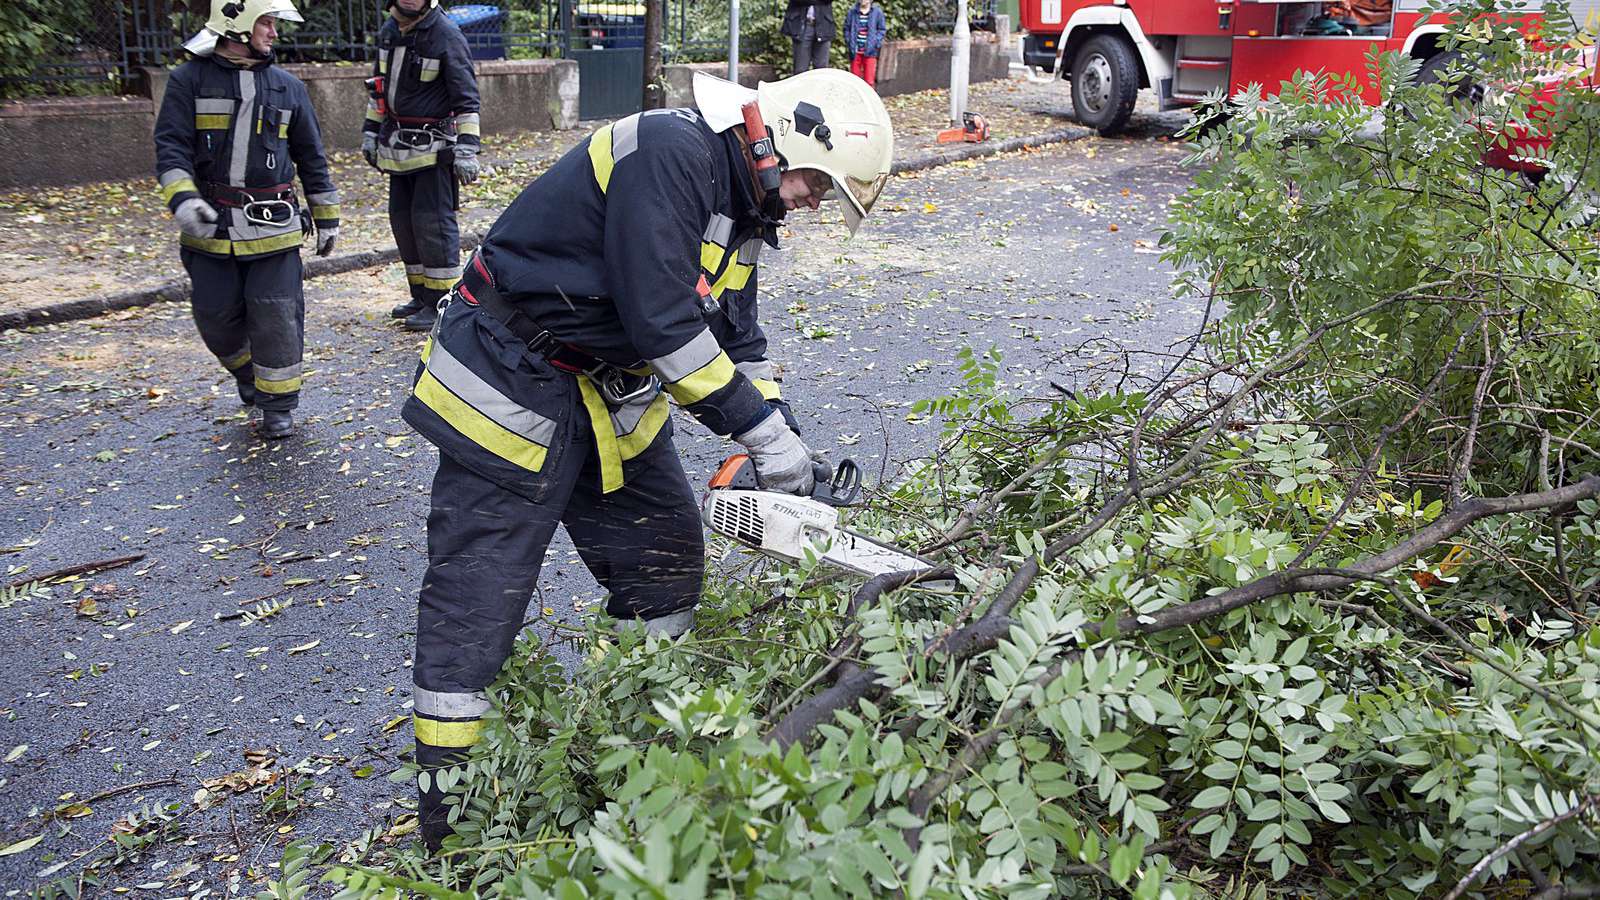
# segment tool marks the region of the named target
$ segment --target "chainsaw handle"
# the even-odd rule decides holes
[[[819,460],[814,462],[815,486],[812,493],[813,499],[838,507],[850,505],[859,497],[861,486],[861,477],[859,467],[850,459],[844,459],[839,464],[837,469],[832,471],[826,462]]]

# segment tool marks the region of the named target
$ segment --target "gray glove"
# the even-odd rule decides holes
[[[374,168],[379,168],[377,151],[378,149],[378,143],[376,135],[369,133],[364,133],[361,147],[361,151],[367,163]]]
[[[218,220],[218,214],[214,208],[203,199],[195,197],[182,202],[174,212],[174,216],[182,233],[197,238],[208,238],[214,236],[215,231],[213,227]]]
[[[331,254],[338,236],[339,228],[336,226],[318,230],[316,241],[316,256],[325,257]]]
[[[779,412],[773,411],[756,426],[743,434],[735,435],[734,439],[745,446],[756,469],[757,481],[762,488],[809,497],[815,486],[812,453],[795,432],[787,425]]]
[[[477,157],[477,152],[475,148],[459,145],[454,149],[454,172],[457,179],[462,185],[470,185],[478,179],[481,170]]]

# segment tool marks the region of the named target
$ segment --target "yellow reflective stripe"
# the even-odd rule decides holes
[[[458,134],[463,135],[469,135],[481,136],[481,126],[479,122],[462,122],[458,124]]]
[[[735,366],[724,352],[719,352],[716,357],[704,366],[679,380],[668,384],[667,389],[680,405],[688,406],[703,399],[732,381],[736,373]]]
[[[483,724],[481,720],[456,721],[438,721],[413,714],[415,740],[420,743],[434,747],[457,748],[471,747],[481,739]]]
[[[613,492],[623,486],[621,459],[618,442],[607,406],[587,376],[579,374],[577,378],[582,398],[589,416],[596,441],[597,452],[601,463],[602,485],[603,493]]]
[[[231,114],[195,114],[195,127],[199,130],[224,130],[229,128],[231,124]]]
[[[160,194],[164,203],[169,203],[179,192],[199,192],[196,184],[191,178],[182,178],[160,188]]]
[[[408,276],[408,282],[418,284],[426,288],[448,291],[456,285],[460,280],[459,276],[452,277],[447,279],[433,278],[424,275],[418,276],[418,280],[414,282],[410,282],[411,276]]]
[[[285,140],[288,136],[288,131],[289,127],[287,122],[279,124],[279,137]]]
[[[711,287],[712,296],[717,297],[726,289],[741,290],[745,287],[754,271],[755,267],[735,262],[723,273]]]
[[[409,285],[420,285],[424,284],[425,276],[419,273],[407,273],[406,278]]]
[[[340,218],[341,209],[339,204],[333,204],[321,206],[311,205],[312,216],[314,220],[328,220]]]
[[[778,384],[774,381],[763,379],[752,379],[752,383],[762,395],[764,399],[771,400],[776,400],[780,399],[780,389]]]
[[[251,351],[247,348],[241,352],[231,356],[218,358],[222,365],[230,371],[236,371],[252,361]]]
[[[281,380],[270,380],[258,377],[254,381],[255,387],[260,391],[273,394],[288,394],[300,390],[304,378],[298,375],[290,378]]]
[[[189,248],[219,255],[229,255],[232,251],[232,242],[224,238],[200,238],[185,234],[180,234],[180,244]]]
[[[433,340],[431,334],[425,339],[420,355],[421,361],[425,364],[427,363],[431,354],[433,346]]]
[[[233,253],[240,256],[264,254],[299,246],[303,239],[300,229],[285,234],[270,237],[244,241],[233,241]]]
[[[460,433],[488,451],[517,466],[535,472],[539,471],[546,457],[546,448],[506,429],[452,393],[429,372],[424,370],[413,391],[414,395]]]
[[[612,126],[608,125],[596,131],[591,137],[588,152],[597,183],[603,194],[607,191],[614,164],[612,149]]]
[[[658,394],[630,433],[616,437],[622,460],[632,459],[648,449],[666,423],[670,414],[670,407],[665,396]]]
[[[379,166],[382,171],[391,172],[406,172],[433,166],[437,163],[437,152],[431,152],[415,157],[398,161],[383,156],[379,156]]]
[[[369,106],[365,117],[367,121],[377,122],[381,123],[384,119],[383,115],[377,112],[375,108]]]
[[[707,274],[717,272],[727,252],[726,248],[711,242],[702,242],[700,262],[702,268]]]

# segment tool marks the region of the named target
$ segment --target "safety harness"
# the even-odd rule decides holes
[[[637,374],[626,368],[607,362],[563,341],[539,325],[500,294],[479,254],[474,253],[455,291],[463,301],[496,318],[533,352],[548,361],[552,367],[576,375],[584,375],[593,383],[603,399],[612,406],[620,407],[652,396],[660,390],[660,382],[651,374]]]
[[[258,226],[285,226],[295,221],[299,214],[296,195],[292,184],[286,183],[260,188],[246,188],[215,182],[205,182],[202,193],[206,199],[218,206],[240,209],[246,222]]]

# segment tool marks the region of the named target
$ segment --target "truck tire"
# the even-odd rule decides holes
[[[1071,91],[1075,116],[1079,122],[1095,129],[1103,136],[1118,134],[1125,126],[1136,102],[1139,85],[1139,69],[1134,50],[1125,39],[1112,35],[1102,34],[1090,38],[1075,53],[1071,68]]]
[[[1462,52],[1453,50],[1438,53],[1428,58],[1419,69],[1416,78],[1417,83],[1422,85],[1443,83],[1446,72],[1453,66],[1460,69],[1465,58]],[[1481,88],[1470,80],[1464,79],[1449,87],[1449,94],[1452,100],[1468,105],[1476,105],[1481,97]]]

